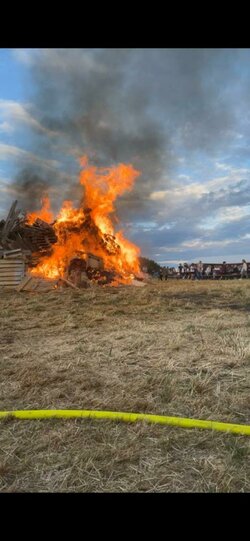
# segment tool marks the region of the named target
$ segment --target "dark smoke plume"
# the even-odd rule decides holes
[[[212,152],[219,148],[222,134],[231,127],[233,119],[226,102],[221,103],[220,90],[228,76],[228,58],[230,54],[230,67],[237,62],[238,51],[233,52],[228,50],[120,49],[89,50],[85,49],[47,50],[34,51],[30,70],[32,91],[33,112],[42,129],[30,138],[31,152],[61,162],[61,168],[52,172],[34,169],[30,164],[17,174],[15,185],[27,205],[38,206],[44,190],[53,190],[56,199],[78,193],[75,180],[79,169],[77,158],[86,153],[90,156],[93,163],[106,166],[121,162],[131,163],[143,173],[137,182],[134,192],[121,198],[119,205],[122,217],[129,218],[136,212],[139,217],[152,211],[148,198],[151,191],[165,188],[167,179],[177,162],[179,148],[193,152],[199,151]]]

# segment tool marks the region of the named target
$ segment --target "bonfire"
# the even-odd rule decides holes
[[[44,249],[34,250],[35,256],[35,266],[33,257],[30,272],[34,276],[50,279],[70,278],[78,276],[77,282],[88,271],[88,279],[95,268],[94,278],[98,277],[113,283],[131,283],[134,278],[140,271],[139,259],[140,249],[134,244],[126,239],[122,230],[116,231],[118,219],[115,213],[115,200],[125,192],[132,190],[136,179],[140,173],[131,165],[121,164],[107,168],[102,168],[90,165],[87,157],[82,157],[81,162],[80,183],[83,189],[82,197],[77,209],[71,200],[64,201],[56,217],[52,211],[49,196],[43,197],[41,209],[36,212],[27,213],[22,223],[26,236],[35,230],[39,232]],[[48,246],[44,245],[48,240],[48,235],[45,242],[41,237],[41,228],[45,231],[46,227],[53,229]],[[88,265],[91,259],[92,264]]]

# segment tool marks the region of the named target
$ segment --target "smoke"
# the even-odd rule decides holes
[[[106,50],[102,51],[61,50],[57,51],[48,51],[38,55],[39,61],[33,66],[32,75],[36,90],[35,101],[37,110],[44,112],[40,120],[43,126],[58,134],[57,144],[63,147],[64,145],[79,155],[87,151],[96,165],[108,165],[121,162],[132,162],[136,168],[142,169],[145,177],[149,178],[163,168],[162,157],[166,143],[159,121],[154,119],[150,113],[150,96],[146,88],[142,90],[140,81],[141,73],[133,68],[136,52],[132,50]]]
[[[130,163],[142,173],[136,184],[135,191],[122,197],[118,205],[123,219],[129,219],[134,212],[138,215],[153,214],[152,204],[149,200],[150,191],[163,189],[176,166],[181,152],[216,152],[225,139],[225,133],[229,133],[234,123],[234,118],[230,102],[230,94],[222,101],[221,97],[225,84],[231,82],[240,52],[227,50],[157,49],[69,49],[49,50],[44,49],[30,51],[30,87],[32,91],[30,98],[37,124],[43,128],[30,133],[30,149],[33,153],[61,162],[61,171],[48,172],[29,163],[15,178],[15,187],[27,205],[37,206],[44,191],[52,190],[57,198],[77,192],[75,179],[79,169],[78,158],[87,152],[94,164],[107,166],[121,162]],[[63,183],[63,173],[68,180]]]
[[[39,175],[39,173],[36,173],[33,167],[22,169],[17,175],[15,180],[14,187],[18,198],[22,206],[24,204],[27,209],[31,208],[32,209],[37,201],[40,202],[42,196],[48,193],[49,181]]]

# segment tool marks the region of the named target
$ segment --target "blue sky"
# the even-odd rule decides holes
[[[1,99],[6,100],[11,100],[24,101],[26,92],[23,78],[25,74],[23,68],[23,64],[18,61],[13,54],[13,51],[8,49],[0,49],[0,87]]]
[[[87,152],[95,163],[108,165],[122,161],[131,163],[142,172],[132,194],[125,195],[118,202],[118,214],[128,237],[140,246],[144,255],[168,266],[183,261],[240,261],[243,257],[250,261],[249,239],[250,190],[250,49],[244,49],[127,49],[94,50],[0,49],[0,217],[4,217],[12,200],[16,197],[25,208],[36,208],[43,192],[49,193],[56,211],[64,198],[72,198],[76,203],[79,196],[77,177],[79,172],[78,157]]]

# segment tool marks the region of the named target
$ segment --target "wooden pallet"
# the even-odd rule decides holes
[[[22,280],[24,276],[25,272],[25,264],[23,259],[14,259],[0,259],[0,287],[15,288]]]
[[[57,281],[55,280],[50,280],[30,275],[26,275],[22,280],[18,286],[16,287],[16,291],[20,292],[21,291],[27,291],[31,292],[34,291],[45,292],[53,290],[55,288]]]

